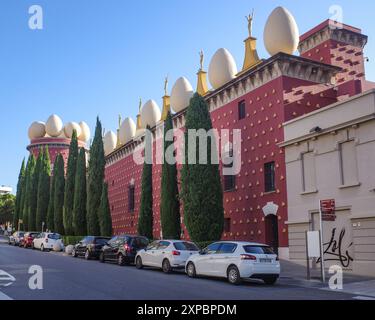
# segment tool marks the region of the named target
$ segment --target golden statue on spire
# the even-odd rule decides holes
[[[248,22],[248,27],[249,37],[252,37],[253,19],[254,21],[255,13],[253,8],[252,14],[249,14],[246,18]]]
[[[204,61],[204,53],[202,49],[199,53],[200,57],[200,71],[204,70],[203,69]]]
[[[119,129],[121,127],[122,119],[121,115],[119,113],[118,124]]]
[[[168,88],[168,84],[169,80],[168,79],[168,74],[165,78],[164,85],[164,93],[166,97],[168,94],[167,90]]]

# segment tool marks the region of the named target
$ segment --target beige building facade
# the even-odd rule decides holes
[[[288,204],[289,252],[289,260],[306,265],[306,231],[319,230],[319,200],[336,199],[336,221],[323,221],[323,237],[326,266],[339,265],[347,272],[363,275],[375,276],[375,89],[367,92],[344,101],[334,104],[288,122],[284,124],[285,140],[281,145],[285,150],[287,178]],[[318,267],[314,262],[313,266]]]

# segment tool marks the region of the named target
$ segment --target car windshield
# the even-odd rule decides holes
[[[105,245],[109,240],[110,239],[104,238],[96,238],[95,241],[95,243],[101,245]]]
[[[265,246],[261,246],[247,245],[243,247],[246,253],[255,254],[275,254],[272,249],[271,247]]]
[[[199,251],[198,247],[193,243],[189,242],[178,242],[174,243],[175,250],[176,249],[180,251]]]
[[[61,239],[61,236],[60,235],[55,233],[56,234],[50,234],[49,233],[48,238],[53,240],[57,240]]]
[[[24,235],[23,231],[22,233],[21,231],[19,234],[19,237],[23,237]]]

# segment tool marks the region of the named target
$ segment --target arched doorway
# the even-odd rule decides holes
[[[268,215],[265,219],[266,237],[266,241],[268,245],[272,247],[274,251],[278,254],[279,243],[278,224],[278,219],[276,215],[270,214],[272,215]]]
[[[265,238],[266,244],[272,247],[274,251],[278,254],[279,243],[278,220],[277,214],[279,207],[278,205],[273,202],[268,202],[266,206],[263,207],[263,212],[265,216]]]

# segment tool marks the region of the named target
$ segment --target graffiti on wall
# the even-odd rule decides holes
[[[344,247],[344,242],[346,231],[344,227],[339,234],[339,236],[337,232],[337,228],[333,228],[332,231],[330,241],[324,244],[324,261],[333,261],[340,262],[343,268],[348,268],[354,260],[352,256],[350,255],[349,250],[354,245],[352,241],[348,246]],[[320,263],[320,257],[317,261],[317,263]]]

